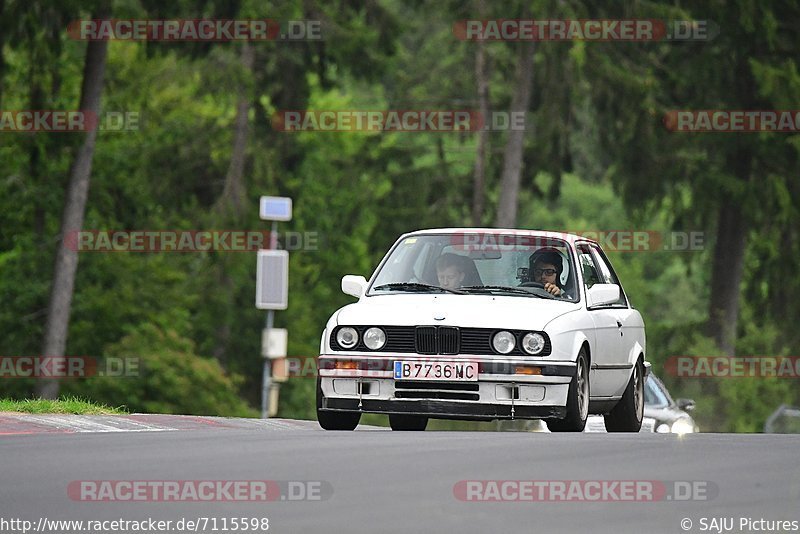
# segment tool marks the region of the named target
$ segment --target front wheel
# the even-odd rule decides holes
[[[643,419],[644,396],[643,392],[644,374],[644,366],[641,360],[638,360],[635,365],[630,379],[622,398],[609,414],[604,417],[607,432],[640,432]]]
[[[389,420],[390,426],[393,431],[423,431],[426,429],[429,417],[398,414],[389,414]]]
[[[321,388],[321,381],[318,377],[316,391],[316,409],[318,422],[321,427],[326,430],[347,431],[351,431],[355,429],[360,421],[361,412],[348,412],[326,411],[321,409],[322,407],[323,394]]]
[[[588,416],[589,394],[589,377],[588,360],[585,347],[582,347],[578,355],[576,362],[576,372],[569,386],[567,402],[567,413],[564,419],[547,421],[547,425],[551,432],[583,432]]]

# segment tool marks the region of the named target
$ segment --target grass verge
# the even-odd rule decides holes
[[[39,414],[67,414],[90,415],[117,415],[129,413],[122,407],[115,408],[100,404],[73,396],[56,400],[38,399],[15,400],[6,398],[0,399],[0,412],[19,412]]]

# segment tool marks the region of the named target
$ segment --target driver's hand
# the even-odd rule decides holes
[[[562,290],[556,285],[552,283],[545,283],[544,286],[544,290],[550,293],[555,296],[561,296],[562,294]]]

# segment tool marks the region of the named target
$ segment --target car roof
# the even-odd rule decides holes
[[[597,243],[595,240],[570,233],[554,231],[530,229],[485,228],[469,227],[463,227],[459,228],[445,228],[421,229],[406,233],[402,237],[413,235],[436,234],[465,234],[474,233],[478,234],[513,235],[561,239],[574,244],[576,240],[587,241]]]

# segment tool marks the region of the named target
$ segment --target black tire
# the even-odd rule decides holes
[[[390,414],[389,417],[390,426],[393,431],[423,431],[426,429],[428,422],[428,417],[424,416],[419,416],[399,414]]]
[[[582,347],[578,355],[576,362],[576,371],[571,382],[570,382],[567,401],[567,412],[565,418],[558,420],[548,420],[547,425],[551,432],[582,432],[585,427],[588,416],[589,394],[589,370],[585,347]]]
[[[643,390],[644,380],[644,366],[642,361],[638,360],[635,365],[630,379],[623,396],[614,408],[607,414],[604,417],[607,432],[639,432],[642,426],[644,402],[644,394]]]
[[[318,423],[324,430],[343,431],[351,431],[355,429],[360,421],[361,412],[349,412],[329,411],[321,409],[322,405],[323,394],[321,388],[321,381],[318,377],[316,389],[316,407]]]

